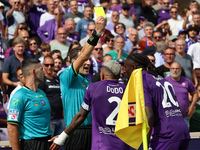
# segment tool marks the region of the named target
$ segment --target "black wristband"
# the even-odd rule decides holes
[[[88,40],[88,42],[87,40],[88,44],[93,45],[91,46],[96,46],[100,37],[101,36],[97,36],[96,33],[97,33],[96,30],[94,30],[91,36]]]

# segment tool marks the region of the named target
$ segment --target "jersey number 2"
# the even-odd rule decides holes
[[[106,125],[115,125],[116,124],[116,120],[114,120],[114,119],[118,113],[121,101],[122,100],[118,97],[114,96],[111,97],[107,100],[111,103],[113,102],[117,102],[117,106],[116,107],[106,119]]]

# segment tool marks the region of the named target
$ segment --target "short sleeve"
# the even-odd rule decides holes
[[[91,87],[90,85],[89,85],[86,90],[85,93],[83,101],[82,108],[87,111],[90,111],[91,105],[92,96],[91,95],[91,89],[90,91]]]
[[[3,67],[3,71],[2,69],[3,73],[10,73],[10,64],[9,60],[11,59],[8,59],[4,62]]]
[[[76,78],[78,74],[73,68],[73,63],[61,73],[60,78],[60,83],[64,85],[69,86],[72,84],[73,84],[73,82]]]
[[[25,103],[23,102],[25,101],[24,98],[24,93],[21,92],[21,90],[18,90],[13,96],[10,101],[10,104],[7,117],[7,122],[10,123],[8,122],[13,122],[17,124],[19,124],[21,119],[21,115],[23,114],[24,106]]]

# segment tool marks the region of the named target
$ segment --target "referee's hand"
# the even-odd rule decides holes
[[[95,28],[98,33],[102,33],[104,31],[105,27],[105,23],[106,19],[103,17],[102,16],[98,17],[95,21]]]
[[[54,143],[53,141],[55,140],[55,137],[56,139],[59,135],[55,136],[51,139],[47,141],[49,142],[53,142],[52,144],[51,145],[49,149],[52,150],[57,150],[61,147],[60,146]]]

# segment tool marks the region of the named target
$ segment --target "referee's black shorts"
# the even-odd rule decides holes
[[[90,126],[83,126],[85,127],[80,127],[71,134],[70,135],[66,140],[64,144],[64,149],[67,150],[91,150],[91,146],[92,134],[92,127]]]
[[[20,146],[21,150],[49,150],[50,145],[51,147],[52,142],[48,142],[49,139],[51,139],[51,136],[47,136],[49,137],[38,138],[29,140],[25,140],[21,139],[20,144]]]

